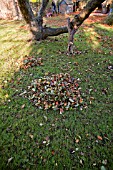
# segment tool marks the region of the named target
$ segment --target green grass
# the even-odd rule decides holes
[[[97,23],[80,28],[78,32],[75,36],[75,42],[76,48],[82,53],[71,56],[66,56],[67,42],[68,35],[67,34],[52,38],[39,42],[28,42],[29,36],[29,32],[21,28],[24,24],[23,22],[0,21],[0,39],[1,43],[0,50],[0,125],[0,169],[9,170],[21,169],[30,170],[41,170],[45,169],[50,170],[69,170],[73,169],[78,170],[101,170],[103,165],[106,170],[113,170],[113,70],[107,68],[108,66],[113,65],[113,29]],[[63,114],[59,114],[59,111],[52,111],[40,110],[33,106],[31,102],[26,98],[22,94],[31,83],[31,81],[37,78],[42,77],[48,72],[51,74],[63,73],[67,72],[72,76],[80,79],[80,86],[84,99],[87,104],[86,108],[69,111],[65,111]],[[39,57],[43,58],[44,65],[30,68],[25,70],[20,68],[20,61],[25,55]],[[99,135],[103,140],[99,140]]]

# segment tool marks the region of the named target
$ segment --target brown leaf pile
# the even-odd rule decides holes
[[[83,105],[83,100],[81,96],[81,88],[80,88],[78,83],[80,79],[76,79],[70,76],[70,74],[66,73],[65,74],[61,73],[60,74],[52,75],[50,77],[48,76],[38,79],[33,80],[30,86],[28,86],[28,96],[29,98],[33,103],[36,106],[40,109],[43,109],[46,110],[48,109],[59,110],[61,114],[64,110],[68,110],[73,109],[79,106]]]
[[[36,66],[42,66],[43,64],[42,58],[36,58],[32,56],[26,56],[26,58],[25,56],[21,62],[21,68],[24,69],[25,69]]]

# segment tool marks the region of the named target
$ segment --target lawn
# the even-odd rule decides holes
[[[73,169],[78,170],[113,170],[113,27],[102,24],[101,19],[96,16],[91,16],[81,27],[75,36],[75,40],[76,52],[71,56],[66,55],[68,34],[66,34],[49,38],[45,41],[35,42],[30,41],[30,35],[23,21],[8,21],[0,20],[0,93],[0,169],[7,170],[23,169],[28,170],[58,170],[69,170]],[[81,95],[83,101],[75,108],[64,109],[63,112],[53,109],[39,108],[35,106],[33,101],[29,99],[29,93],[31,84],[36,80],[49,78],[53,75],[58,75],[62,73],[64,75],[68,74],[73,78],[77,79]],[[66,19],[62,16],[45,19],[48,25],[65,25]],[[26,59],[33,58],[34,63],[27,64]],[[31,93],[33,96],[33,88]],[[39,63],[36,63],[37,59]]]

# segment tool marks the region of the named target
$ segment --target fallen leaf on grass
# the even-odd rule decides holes
[[[81,164],[83,165],[83,160],[81,158],[80,163]]]
[[[106,159],[102,161],[102,164],[106,165],[107,163],[107,159]]]
[[[75,152],[75,151],[72,147],[70,150],[70,154],[74,154]]]
[[[64,111],[61,107],[60,109],[60,113],[61,115]]]
[[[83,103],[83,99],[81,97],[79,101],[81,103]]]
[[[107,169],[103,166],[101,166],[101,170],[105,170]]]
[[[103,140],[101,136],[98,135],[97,137],[99,140]]]
[[[102,93],[106,95],[107,95],[108,91],[107,92],[107,88],[103,88],[105,89],[102,89]]]
[[[110,70],[113,70],[113,65],[109,65],[107,68]]]
[[[31,134],[29,136],[32,140],[34,136]]]
[[[24,103],[21,107],[21,109],[25,108],[25,104]]]
[[[78,139],[77,138],[75,142],[78,143],[79,143],[80,140]]]
[[[55,151],[53,149],[51,153],[53,155],[55,155]]]
[[[12,161],[13,157],[12,157],[8,159],[8,164]]]

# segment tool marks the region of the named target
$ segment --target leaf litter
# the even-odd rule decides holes
[[[21,64],[21,69],[27,69],[31,67],[38,66],[42,66],[43,64],[43,59],[42,58],[38,58],[31,56],[26,56],[22,59]]]
[[[83,98],[82,92],[81,91],[81,87],[79,86],[80,80],[79,78],[77,79],[73,77],[71,77],[71,75],[67,73],[62,73],[58,74],[52,74],[51,76],[47,75],[38,79],[32,80],[31,84],[32,85],[28,86],[28,97],[31,102],[39,109],[47,110],[50,109],[55,110],[59,110],[60,115],[61,114],[65,111],[63,110],[70,110],[75,109],[78,107],[82,108],[84,107],[85,109],[87,104],[86,104]]]

